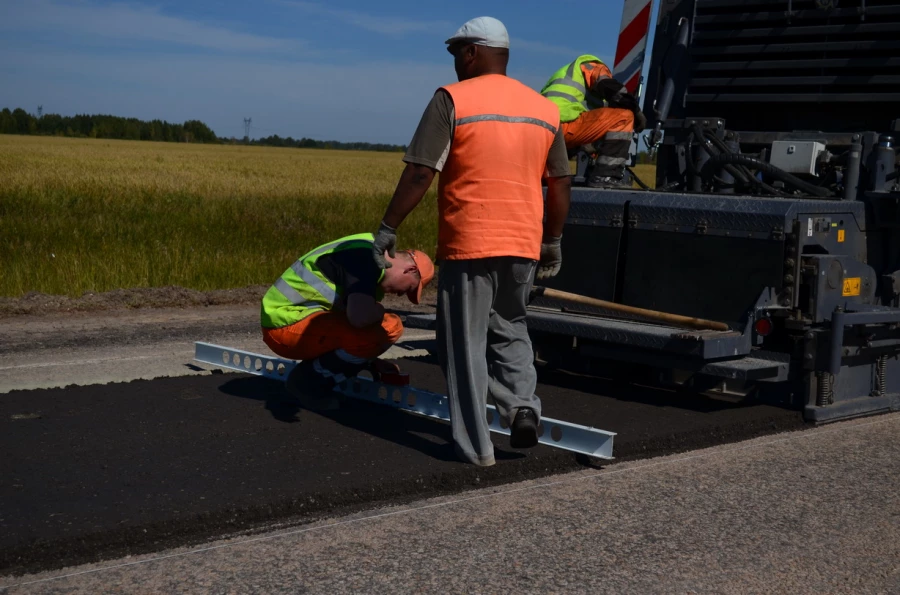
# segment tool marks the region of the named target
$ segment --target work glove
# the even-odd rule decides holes
[[[645,116],[640,109],[632,110],[634,115],[634,131],[639,133],[646,129],[647,124],[647,120]]]
[[[551,238],[541,244],[540,259],[536,278],[540,280],[552,277],[558,274],[561,267],[562,260],[561,243],[561,236],[555,238]]]
[[[596,93],[608,102],[624,93],[628,93],[626,87],[621,83],[613,78],[603,78],[596,81],[592,89]]]
[[[375,235],[372,251],[374,260],[377,266],[382,269],[391,268],[392,264],[386,261],[384,257],[385,251],[393,258],[395,255],[397,238],[395,229],[387,225],[382,221],[378,230]]]
[[[624,109],[631,111],[634,115],[634,132],[641,132],[646,129],[647,120],[640,108],[636,99],[632,94],[628,93],[627,88],[621,83],[611,78],[607,78],[597,82],[594,87],[595,92],[603,96],[609,107]]]

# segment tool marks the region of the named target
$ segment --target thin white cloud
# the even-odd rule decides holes
[[[435,34],[438,38],[447,39],[461,24],[445,21],[412,20],[394,17],[377,16],[356,11],[331,8],[323,4],[302,0],[272,0],[277,4],[298,9],[310,14],[330,17],[348,25],[388,36],[399,36],[410,33],[426,32]],[[584,52],[562,46],[512,37],[510,41],[512,50],[544,54],[567,56],[573,59]]]
[[[453,24],[446,21],[422,21],[391,17],[376,16],[355,11],[331,8],[325,5],[301,0],[275,0],[275,3],[301,10],[307,13],[331,17],[346,24],[377,33],[390,36],[400,36],[408,33],[423,32],[435,32],[441,34],[448,31],[452,33]]]
[[[268,37],[245,33],[225,27],[210,25],[198,21],[166,15],[158,8],[131,3],[104,3],[84,1],[48,0],[29,0],[12,3],[4,8],[4,17],[0,21],[0,31],[19,32],[55,32],[91,38],[160,42],[230,52],[265,52],[297,50],[304,44],[299,40]]]
[[[528,52],[537,53],[545,55],[556,55],[566,57],[570,62],[581,55],[589,52],[583,50],[581,51],[571,48],[538,41],[533,41],[512,37],[510,40],[511,52],[522,50]],[[608,59],[601,57],[605,62]]]
[[[431,65],[412,62],[372,62],[352,77],[333,77],[334,67],[325,63],[271,60],[259,55],[174,54],[164,53],[139,55],[123,60],[114,54],[14,50],[0,53],[0,80],[5,81],[4,100],[9,108],[43,104],[46,113],[105,113],[149,119],[158,118],[174,122],[200,118],[222,136],[243,136],[243,117],[253,117],[253,137],[273,135],[328,139],[404,143],[408,142],[428,101],[439,86],[454,81],[451,64],[442,70]],[[379,90],[360,97],[360,88]]]

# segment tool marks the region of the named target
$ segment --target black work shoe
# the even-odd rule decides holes
[[[538,424],[537,417],[532,409],[528,408],[518,408],[511,427],[510,444],[511,448],[531,448],[538,444]]]
[[[335,385],[334,381],[315,371],[312,360],[307,360],[298,363],[291,371],[286,380],[286,388],[290,394],[298,399],[304,408],[315,411],[326,411],[338,409],[340,404],[338,396],[333,390]]]

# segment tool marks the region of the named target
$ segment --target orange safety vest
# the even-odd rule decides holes
[[[539,260],[542,235],[543,197],[541,182],[550,149],[560,121],[559,108],[552,102],[518,81],[502,75],[486,75],[442,87],[451,95],[455,109],[454,133],[446,163],[440,174],[438,191],[439,223],[437,259],[457,260],[505,256],[513,256]]]

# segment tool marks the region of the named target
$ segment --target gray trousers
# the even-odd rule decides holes
[[[437,338],[440,363],[448,385],[452,433],[458,453],[471,462],[484,465],[495,462],[486,416],[487,397],[489,392],[501,416],[511,423],[518,407],[532,408],[539,419],[541,411],[541,400],[534,394],[536,379],[532,347],[525,321],[527,304],[537,263],[533,260],[514,257],[495,257],[469,260],[446,260],[441,262],[438,277],[438,323]]]

